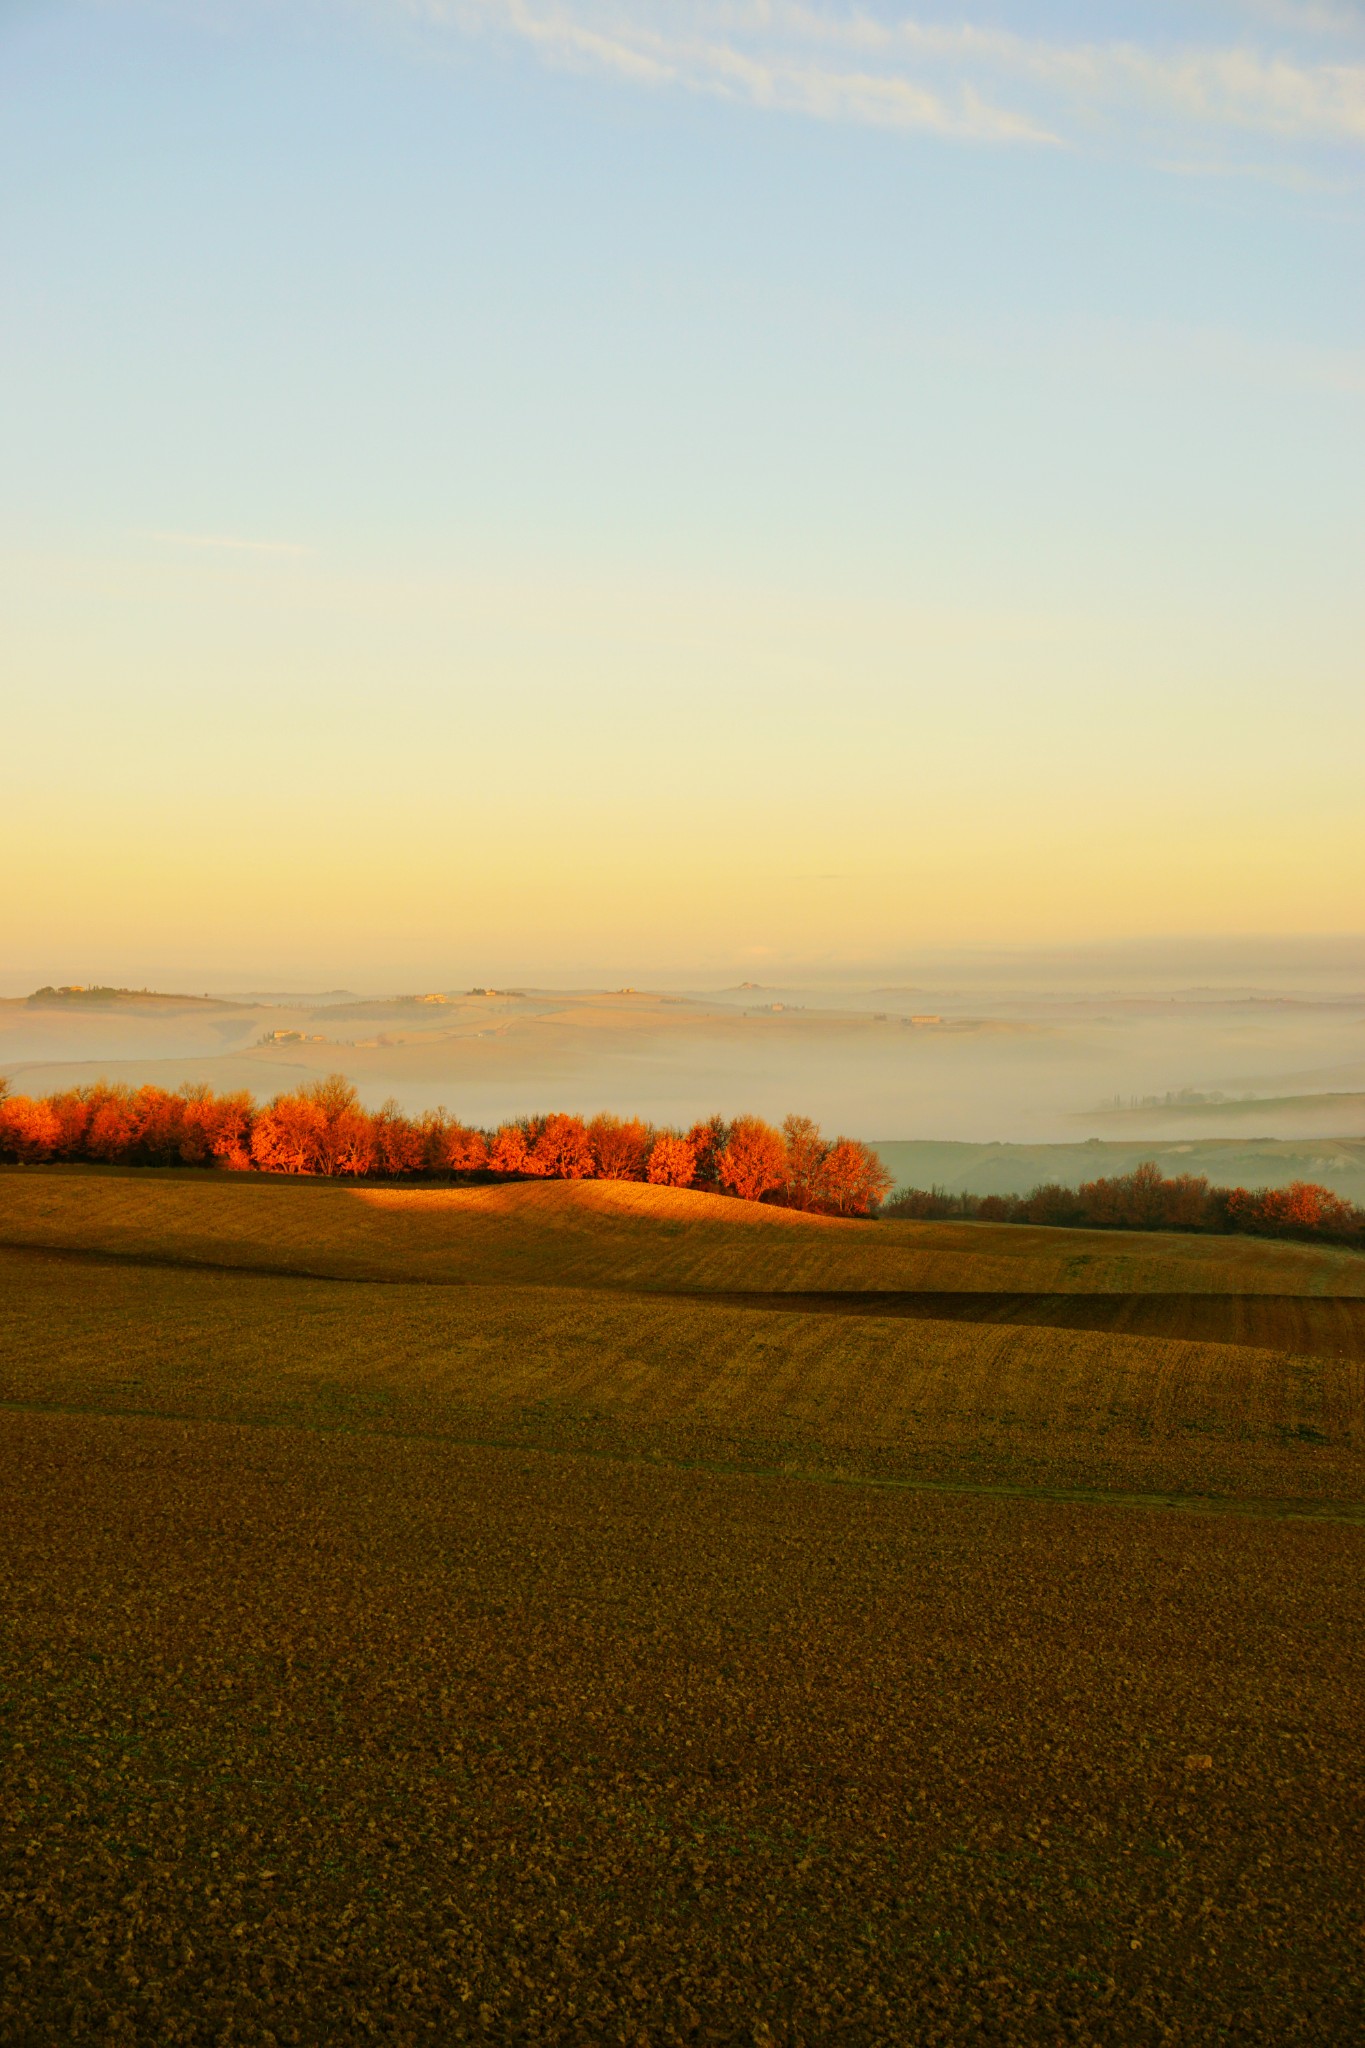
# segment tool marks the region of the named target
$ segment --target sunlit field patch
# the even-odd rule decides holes
[[[1365,1257],[1347,1249],[1246,1239],[981,1224],[843,1221],[698,1192],[626,1183],[534,1181],[482,1187],[384,1188],[185,1171],[47,1167],[0,1169],[0,1241],[359,1278],[545,1282],[663,1288],[937,1289],[1365,1295]]]

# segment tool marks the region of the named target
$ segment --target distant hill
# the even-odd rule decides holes
[[[241,1003],[207,994],[196,995],[97,985],[47,985],[36,990],[25,999],[30,1007],[95,1007],[113,1004],[192,1004],[235,1008],[244,1007]]]
[[[1093,1140],[1068,1144],[978,1143],[941,1141],[872,1141],[898,1186],[942,1187],[950,1191],[978,1194],[1023,1194],[1042,1182],[1056,1181],[1069,1185],[1126,1172],[1145,1160],[1154,1160],[1165,1174],[1200,1173],[1215,1183],[1250,1187],[1283,1186],[1297,1179],[1319,1182],[1347,1200],[1365,1205],[1365,1138],[1215,1138],[1175,1140],[1137,1137],[1121,1141]]]
[[[1180,1095],[1164,1101],[1150,1100],[1125,1108],[1119,1106],[1082,1112],[1071,1119],[1073,1125],[1105,1139],[1120,1140],[1146,1132],[1149,1140],[1181,1141],[1197,1132],[1231,1138],[1253,1133],[1257,1139],[1279,1138],[1293,1140],[1365,1136],[1365,1090],[1342,1089],[1241,1097]]]

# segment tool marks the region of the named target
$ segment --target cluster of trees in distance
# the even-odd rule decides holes
[[[439,1109],[409,1118],[393,1103],[367,1112],[350,1082],[338,1075],[259,1104],[246,1092],[218,1094],[190,1083],[176,1091],[101,1083],[40,1097],[11,1094],[0,1077],[0,1160],[22,1164],[58,1161],[131,1165],[213,1167],[242,1172],[376,1179],[603,1179],[695,1188],[824,1214],[1015,1223],[1114,1229],[1242,1233],[1333,1242],[1365,1249],[1365,1212],[1321,1185],[1305,1182],[1254,1191],[1212,1185],[1205,1176],[1164,1177],[1154,1162],[1073,1188],[1048,1182],[1019,1197],[905,1188],[886,1201],[893,1179],[869,1145],[846,1137],[827,1140],[810,1118],[792,1115],[779,1129],[754,1116],[712,1117],[682,1132],[630,1118],[552,1113],[512,1120],[491,1131],[463,1123]]]
[[[128,1165],[221,1167],[228,1170],[354,1178],[481,1177],[630,1180],[713,1191],[828,1214],[852,1216],[875,1214],[893,1181],[874,1151],[857,1139],[826,1139],[808,1117],[788,1116],[780,1130],[756,1117],[711,1118],[683,1132],[606,1114],[590,1120],[560,1112],[510,1121],[491,1131],[464,1124],[439,1109],[411,1119],[392,1102],[370,1113],[345,1077],[336,1075],[258,1106],[248,1093],[216,1094],[204,1086],[187,1085],[175,1092],[102,1083],[41,1097],[8,1094],[0,1080],[0,1157],[13,1162],[78,1161]]]
[[[937,1189],[903,1189],[882,1209],[884,1215],[924,1219],[958,1219],[1110,1229],[1237,1233],[1328,1241],[1365,1249],[1365,1212],[1322,1185],[1297,1180],[1286,1187],[1251,1190],[1213,1185],[1205,1176],[1183,1175],[1165,1178],[1156,1164],[1149,1161],[1122,1175],[1089,1181],[1076,1188],[1048,1182],[1021,1196],[959,1194]]]

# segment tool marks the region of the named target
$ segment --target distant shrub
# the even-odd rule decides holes
[[[1078,1191],[1057,1183],[1045,1183],[1038,1186],[1024,1199],[1019,1221],[1050,1226],[1075,1227],[1085,1222],[1085,1206]]]
[[[929,1220],[961,1218],[991,1222],[1028,1223],[1058,1227],[1234,1233],[1309,1239],[1365,1247],[1365,1212],[1318,1184],[1295,1182],[1290,1187],[1255,1191],[1211,1185],[1204,1176],[1164,1177],[1155,1163],[1146,1161],[1128,1174],[1093,1180],[1074,1190],[1056,1183],[1042,1184],[1023,1196],[979,1196],[936,1189],[901,1188],[881,1212],[890,1217]]]

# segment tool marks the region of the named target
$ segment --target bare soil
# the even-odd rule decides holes
[[[79,1255],[83,1212],[43,1200],[50,1247],[0,1253],[0,2040],[8,2043],[621,2042],[1349,2042],[1365,2031],[1365,1802],[1358,1731],[1365,1722],[1363,1371],[1355,1357],[1112,1329],[960,1319],[942,1297],[911,1315],[639,1293],[640,1246],[613,1242],[614,1218],[517,1220],[524,1248],[491,1256],[484,1285],[205,1270]],[[694,1256],[765,1300],[791,1275],[770,1265],[768,1231]],[[1199,1297],[1225,1315],[1276,1289],[1220,1289],[1202,1269]],[[417,1213],[403,1261],[435,1261],[433,1212]],[[927,1267],[966,1255],[924,1227],[916,1254]],[[163,1193],[172,1261],[191,1230]],[[443,1254],[477,1274],[478,1244]],[[556,1276],[596,1261],[593,1286]],[[1044,1264],[1031,1296],[1057,1297]]]

